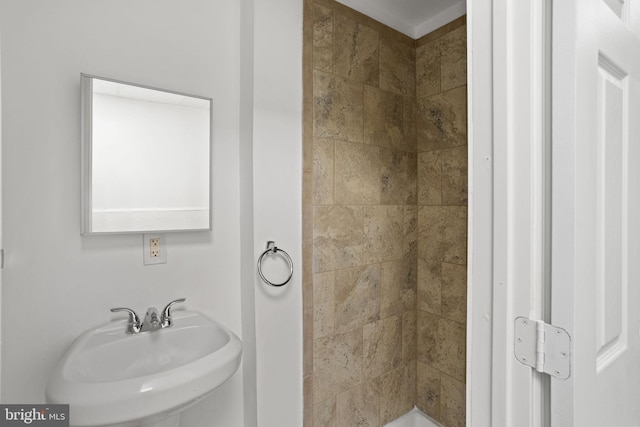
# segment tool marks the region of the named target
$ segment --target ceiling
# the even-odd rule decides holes
[[[466,10],[466,0],[338,0],[337,1],[409,36],[416,39],[465,14]]]

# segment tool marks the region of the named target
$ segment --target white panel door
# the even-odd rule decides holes
[[[569,331],[573,339],[572,374],[568,380],[551,380],[551,427],[621,427],[640,426],[640,40],[638,36],[638,16],[640,5],[639,0],[562,0],[553,2],[553,117],[552,216],[552,323]]]

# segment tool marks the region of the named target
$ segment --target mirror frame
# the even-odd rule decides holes
[[[81,72],[81,208],[81,235],[141,234],[176,232],[211,231],[213,226],[212,211],[213,203],[212,184],[213,164],[212,160],[213,138],[213,98],[175,91],[88,74]],[[209,102],[209,144],[208,148],[209,158],[209,169],[207,186],[208,190],[208,227],[204,228],[166,229],[153,229],[118,231],[92,231],[92,192],[93,176],[92,159],[93,149],[92,126],[93,86],[93,79],[97,79],[147,89],[205,100]]]

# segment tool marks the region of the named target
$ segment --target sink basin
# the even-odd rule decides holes
[[[211,393],[233,375],[240,363],[242,348],[239,338],[224,326],[198,312],[192,311],[174,311],[173,316],[173,326],[164,329],[136,334],[125,334],[127,320],[111,322],[82,334],[73,343],[55,369],[46,389],[46,399],[48,403],[70,404],[70,422],[73,426],[135,425],[161,419],[183,410]]]

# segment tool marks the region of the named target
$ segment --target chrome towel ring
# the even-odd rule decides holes
[[[289,282],[292,277],[293,273],[293,264],[292,260],[288,254],[283,250],[276,247],[274,241],[268,241],[267,244],[266,249],[261,255],[258,259],[257,265],[257,269],[260,276],[263,281],[269,285],[276,287],[283,286]],[[289,268],[289,274],[286,280],[279,284],[274,283],[268,280],[264,275],[262,271],[262,261],[264,257],[270,254],[275,254],[280,253],[284,256],[287,261]]]

